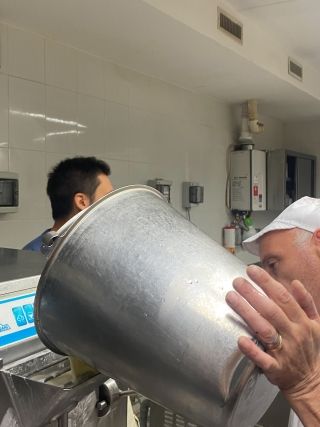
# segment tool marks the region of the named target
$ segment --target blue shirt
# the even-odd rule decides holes
[[[42,239],[43,235],[52,229],[47,229],[40,235],[36,238],[31,241],[22,248],[23,250],[27,250],[39,252],[41,251]]]

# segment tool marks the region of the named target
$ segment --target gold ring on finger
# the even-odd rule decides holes
[[[264,345],[267,351],[278,351],[282,349],[283,341],[282,337],[278,332],[277,334],[273,340],[271,341],[273,342],[265,343],[264,344]]]

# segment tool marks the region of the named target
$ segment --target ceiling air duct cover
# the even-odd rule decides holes
[[[288,60],[288,73],[292,76],[296,78],[301,81],[303,80],[303,67],[294,60],[293,59],[289,57]]]
[[[218,8],[218,29],[219,29],[228,34],[233,38],[242,44],[243,40],[243,26],[241,22],[232,17],[224,11],[222,9]]]

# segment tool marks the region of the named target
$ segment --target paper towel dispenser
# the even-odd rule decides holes
[[[18,211],[19,201],[19,183],[18,174],[13,172],[0,172],[0,213],[10,213]]]

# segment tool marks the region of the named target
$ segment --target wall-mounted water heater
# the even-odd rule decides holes
[[[247,211],[263,211],[267,209],[266,202],[266,152],[261,150],[249,149],[241,149],[230,152],[230,207],[232,210]]]

